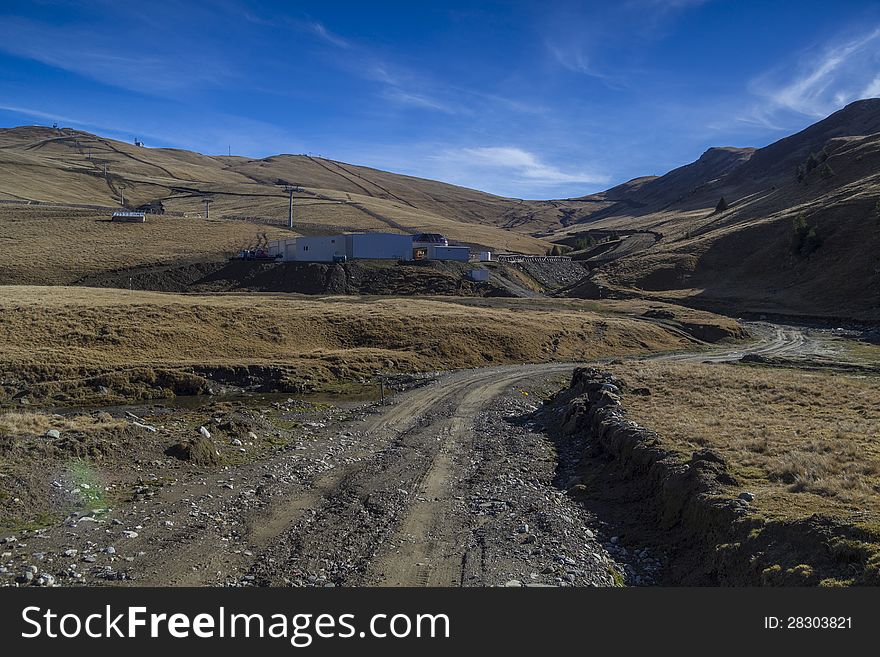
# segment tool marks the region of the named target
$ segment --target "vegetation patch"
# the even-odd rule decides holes
[[[854,488],[837,483],[817,483],[847,477],[856,461],[824,463],[821,474],[799,463],[793,468],[787,461],[777,472],[767,463],[762,488],[754,481],[742,481],[734,464],[739,452],[730,448],[729,442],[709,433],[700,435],[700,448],[692,452],[693,442],[679,443],[629,420],[621,404],[621,393],[634,402],[656,401],[657,379],[650,395],[627,395],[633,386],[632,373],[627,380],[587,369],[577,369],[569,388],[562,391],[539,413],[543,422],[560,434],[581,461],[580,480],[589,482],[589,468],[613,471],[613,485],[626,488],[628,504],[644,505],[640,512],[654,513],[654,530],[674,556],[669,575],[670,583],[683,584],[783,585],[880,584],[880,539],[873,524],[853,523],[852,506],[858,504],[861,517],[876,517],[876,494],[859,497]],[[725,398],[717,385],[705,392],[714,402],[706,410],[716,417]],[[676,401],[664,407],[663,416],[675,418],[683,407]],[[875,469],[869,464],[860,466],[864,477],[874,477]],[[810,496],[806,507],[791,502],[799,496]],[[685,418],[677,418],[691,434],[696,433]],[[825,499],[834,500],[824,506],[812,501]],[[749,406],[750,418],[761,409]],[[814,454],[815,444],[809,443],[806,451]],[[756,390],[764,391],[763,382],[757,382]],[[880,435],[875,431],[867,439]]]

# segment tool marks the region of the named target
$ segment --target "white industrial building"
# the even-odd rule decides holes
[[[469,248],[464,246],[448,246],[448,241],[442,237],[434,242],[414,248],[414,236],[394,233],[367,232],[322,236],[305,236],[268,242],[268,254],[284,261],[309,262],[340,262],[355,259],[377,259],[400,260],[426,259],[468,261],[470,256]]]
[[[470,251],[469,247],[463,246],[445,246],[437,244],[427,247],[427,259],[432,260],[450,260],[466,262],[470,259]]]

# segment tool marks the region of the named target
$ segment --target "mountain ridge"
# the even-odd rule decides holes
[[[880,271],[872,254],[880,251],[875,220],[880,212],[880,98],[855,102],[798,132],[761,148],[710,147],[696,160],[659,176],[642,176],[595,194],[577,198],[539,201],[505,198],[453,185],[307,155],[284,154],[260,158],[208,156],[181,149],[145,149],[80,131],[32,126],[0,130],[0,200],[15,204],[35,200],[69,203],[118,204],[124,193],[128,205],[159,201],[172,215],[199,215],[207,197],[212,218],[284,228],[287,216],[287,197],[279,184],[296,183],[294,224],[297,232],[312,233],[346,230],[389,230],[397,232],[440,232],[461,243],[503,251],[543,254],[554,244],[577,245],[586,237],[613,242],[577,255],[588,269],[593,283],[571,293],[586,294],[602,288],[612,294],[656,296],[731,310],[880,318]],[[796,219],[817,234],[815,253],[794,249]]]

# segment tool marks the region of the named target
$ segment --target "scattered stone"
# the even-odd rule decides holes
[[[749,502],[753,501],[755,499],[755,495],[753,493],[747,492],[741,492],[738,497],[739,499],[744,501]]]
[[[48,573],[44,573],[39,576],[36,583],[38,586],[42,586],[49,587],[54,586],[55,582],[55,577]]]
[[[45,436],[46,438],[55,439],[59,439],[60,437],[60,431],[59,431],[55,429],[50,429],[46,431]]]

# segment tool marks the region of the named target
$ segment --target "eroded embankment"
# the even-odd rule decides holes
[[[633,533],[664,546],[671,559],[666,583],[681,585],[880,585],[880,541],[871,528],[853,525],[838,519],[818,515],[792,520],[766,520],[747,500],[731,497],[736,482],[722,457],[709,449],[697,450],[688,461],[663,446],[660,436],[627,419],[621,400],[624,383],[592,368],[577,368],[570,385],[537,411],[541,422],[556,435],[568,487],[584,499],[596,494],[607,506],[618,505],[611,515],[633,518]]]
[[[222,292],[239,291],[296,293],[314,295],[332,294],[347,295],[363,294],[382,295],[511,296],[505,290],[489,283],[468,280],[471,264],[437,261],[410,262],[374,261],[356,261],[345,263],[263,262],[233,260],[226,262],[207,262],[175,263],[122,269],[91,275],[76,281],[76,285],[170,292]]]

